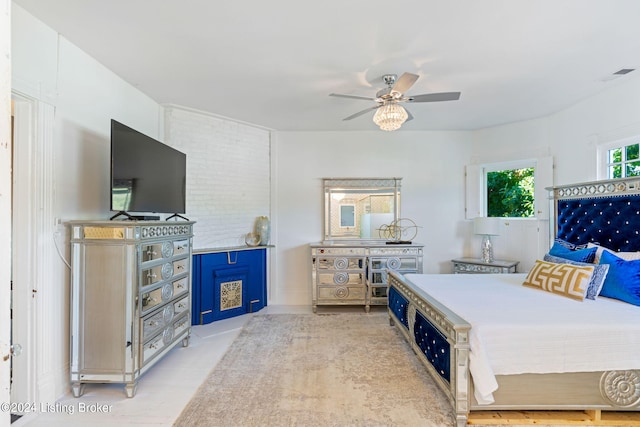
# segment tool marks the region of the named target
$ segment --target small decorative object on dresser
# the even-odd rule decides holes
[[[260,244],[265,245],[269,244],[270,236],[270,230],[271,230],[269,217],[265,216],[259,216],[256,221],[255,228],[255,232],[259,235],[260,239]]]
[[[520,261],[502,260],[494,260],[491,262],[487,262],[482,259],[472,258],[461,258],[452,260],[454,271],[454,273],[459,274],[463,273],[470,274],[487,274],[492,273],[503,274],[516,273],[516,268]]]

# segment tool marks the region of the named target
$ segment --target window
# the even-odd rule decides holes
[[[639,143],[635,142],[627,145],[623,145],[607,149],[606,164],[607,178],[610,179],[636,176],[640,176],[640,160]]]
[[[525,168],[510,169],[495,171],[490,171],[486,172],[487,217],[534,217],[534,175],[535,167],[527,167]]]
[[[482,216],[517,218],[527,218],[548,219],[549,215],[548,194],[547,188],[552,186],[553,174],[553,157],[543,157],[535,159],[471,165],[466,166],[466,218],[471,219]]]
[[[341,204],[340,207],[340,227],[345,227],[347,228],[351,227],[355,227],[355,204]]]

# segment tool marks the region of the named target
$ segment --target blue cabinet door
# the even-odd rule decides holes
[[[214,321],[260,310],[267,305],[266,282],[266,249],[262,248],[257,249],[199,254],[193,256],[193,276],[192,291],[193,325],[206,324]]]

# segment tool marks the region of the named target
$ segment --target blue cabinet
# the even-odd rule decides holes
[[[192,291],[192,306],[193,310],[192,325],[205,324],[215,321],[260,310],[267,305],[266,274],[266,248],[262,247],[248,249],[211,251],[205,253],[199,252],[193,256]]]

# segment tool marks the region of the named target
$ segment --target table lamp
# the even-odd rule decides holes
[[[493,250],[491,239],[491,235],[499,235],[499,218],[495,217],[476,217],[474,220],[474,234],[481,235],[483,236],[481,251],[482,256],[481,257],[482,261],[486,263],[490,263],[494,261]]]

